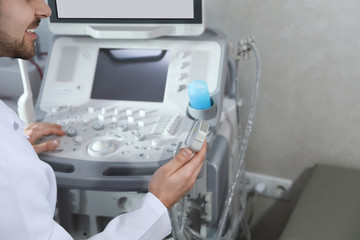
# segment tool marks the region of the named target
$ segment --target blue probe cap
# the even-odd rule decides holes
[[[211,107],[211,101],[209,93],[208,86],[206,82],[201,80],[191,82],[188,86],[188,93],[190,101],[190,106],[195,109],[202,110],[207,109]]]

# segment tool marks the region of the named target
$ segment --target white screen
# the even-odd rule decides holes
[[[57,2],[58,18],[105,18],[140,19],[144,18],[151,19],[194,19],[194,4],[193,0],[100,0],[61,0]]]

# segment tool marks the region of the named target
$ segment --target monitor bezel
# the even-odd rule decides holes
[[[176,18],[172,19],[164,18],[140,18],[142,19],[134,18],[129,19],[123,18],[108,18],[104,19],[96,18],[59,18],[56,5],[56,0],[48,0],[48,4],[51,9],[53,14],[50,17],[50,23],[64,23],[69,24],[73,23],[90,24],[135,24],[133,25],[142,24],[148,25],[157,24],[165,24],[163,25],[172,24],[203,24],[203,19],[202,0],[193,0],[194,6],[194,18],[191,19],[187,18],[180,18],[182,19]]]

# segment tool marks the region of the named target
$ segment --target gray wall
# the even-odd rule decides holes
[[[256,119],[247,154],[247,170],[292,179],[296,179],[304,169],[318,163],[360,168],[360,72],[359,67],[360,39],[360,4],[354,0],[345,1],[325,0],[314,1],[276,0],[270,1],[248,0],[206,0],[207,25],[222,29],[229,37],[232,42],[248,36],[255,36],[262,60],[262,79]],[[254,79],[253,60],[243,64],[241,72],[243,97],[249,97]],[[246,106],[243,114],[247,114]]]

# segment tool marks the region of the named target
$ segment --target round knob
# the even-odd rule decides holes
[[[67,131],[67,136],[71,137],[75,137],[77,134],[77,133],[76,129],[72,128],[69,128]]]
[[[145,139],[145,134],[142,133],[138,133],[134,135],[134,139],[137,141],[144,141]]]
[[[128,130],[128,125],[126,124],[122,124],[118,126],[117,129],[122,132],[124,132]]]
[[[103,130],[105,126],[104,125],[103,123],[99,122],[96,123],[92,126],[94,130],[98,131]]]
[[[93,142],[88,145],[88,153],[92,156],[102,156],[107,155],[115,151],[115,145],[112,141],[108,140],[98,140]]]

